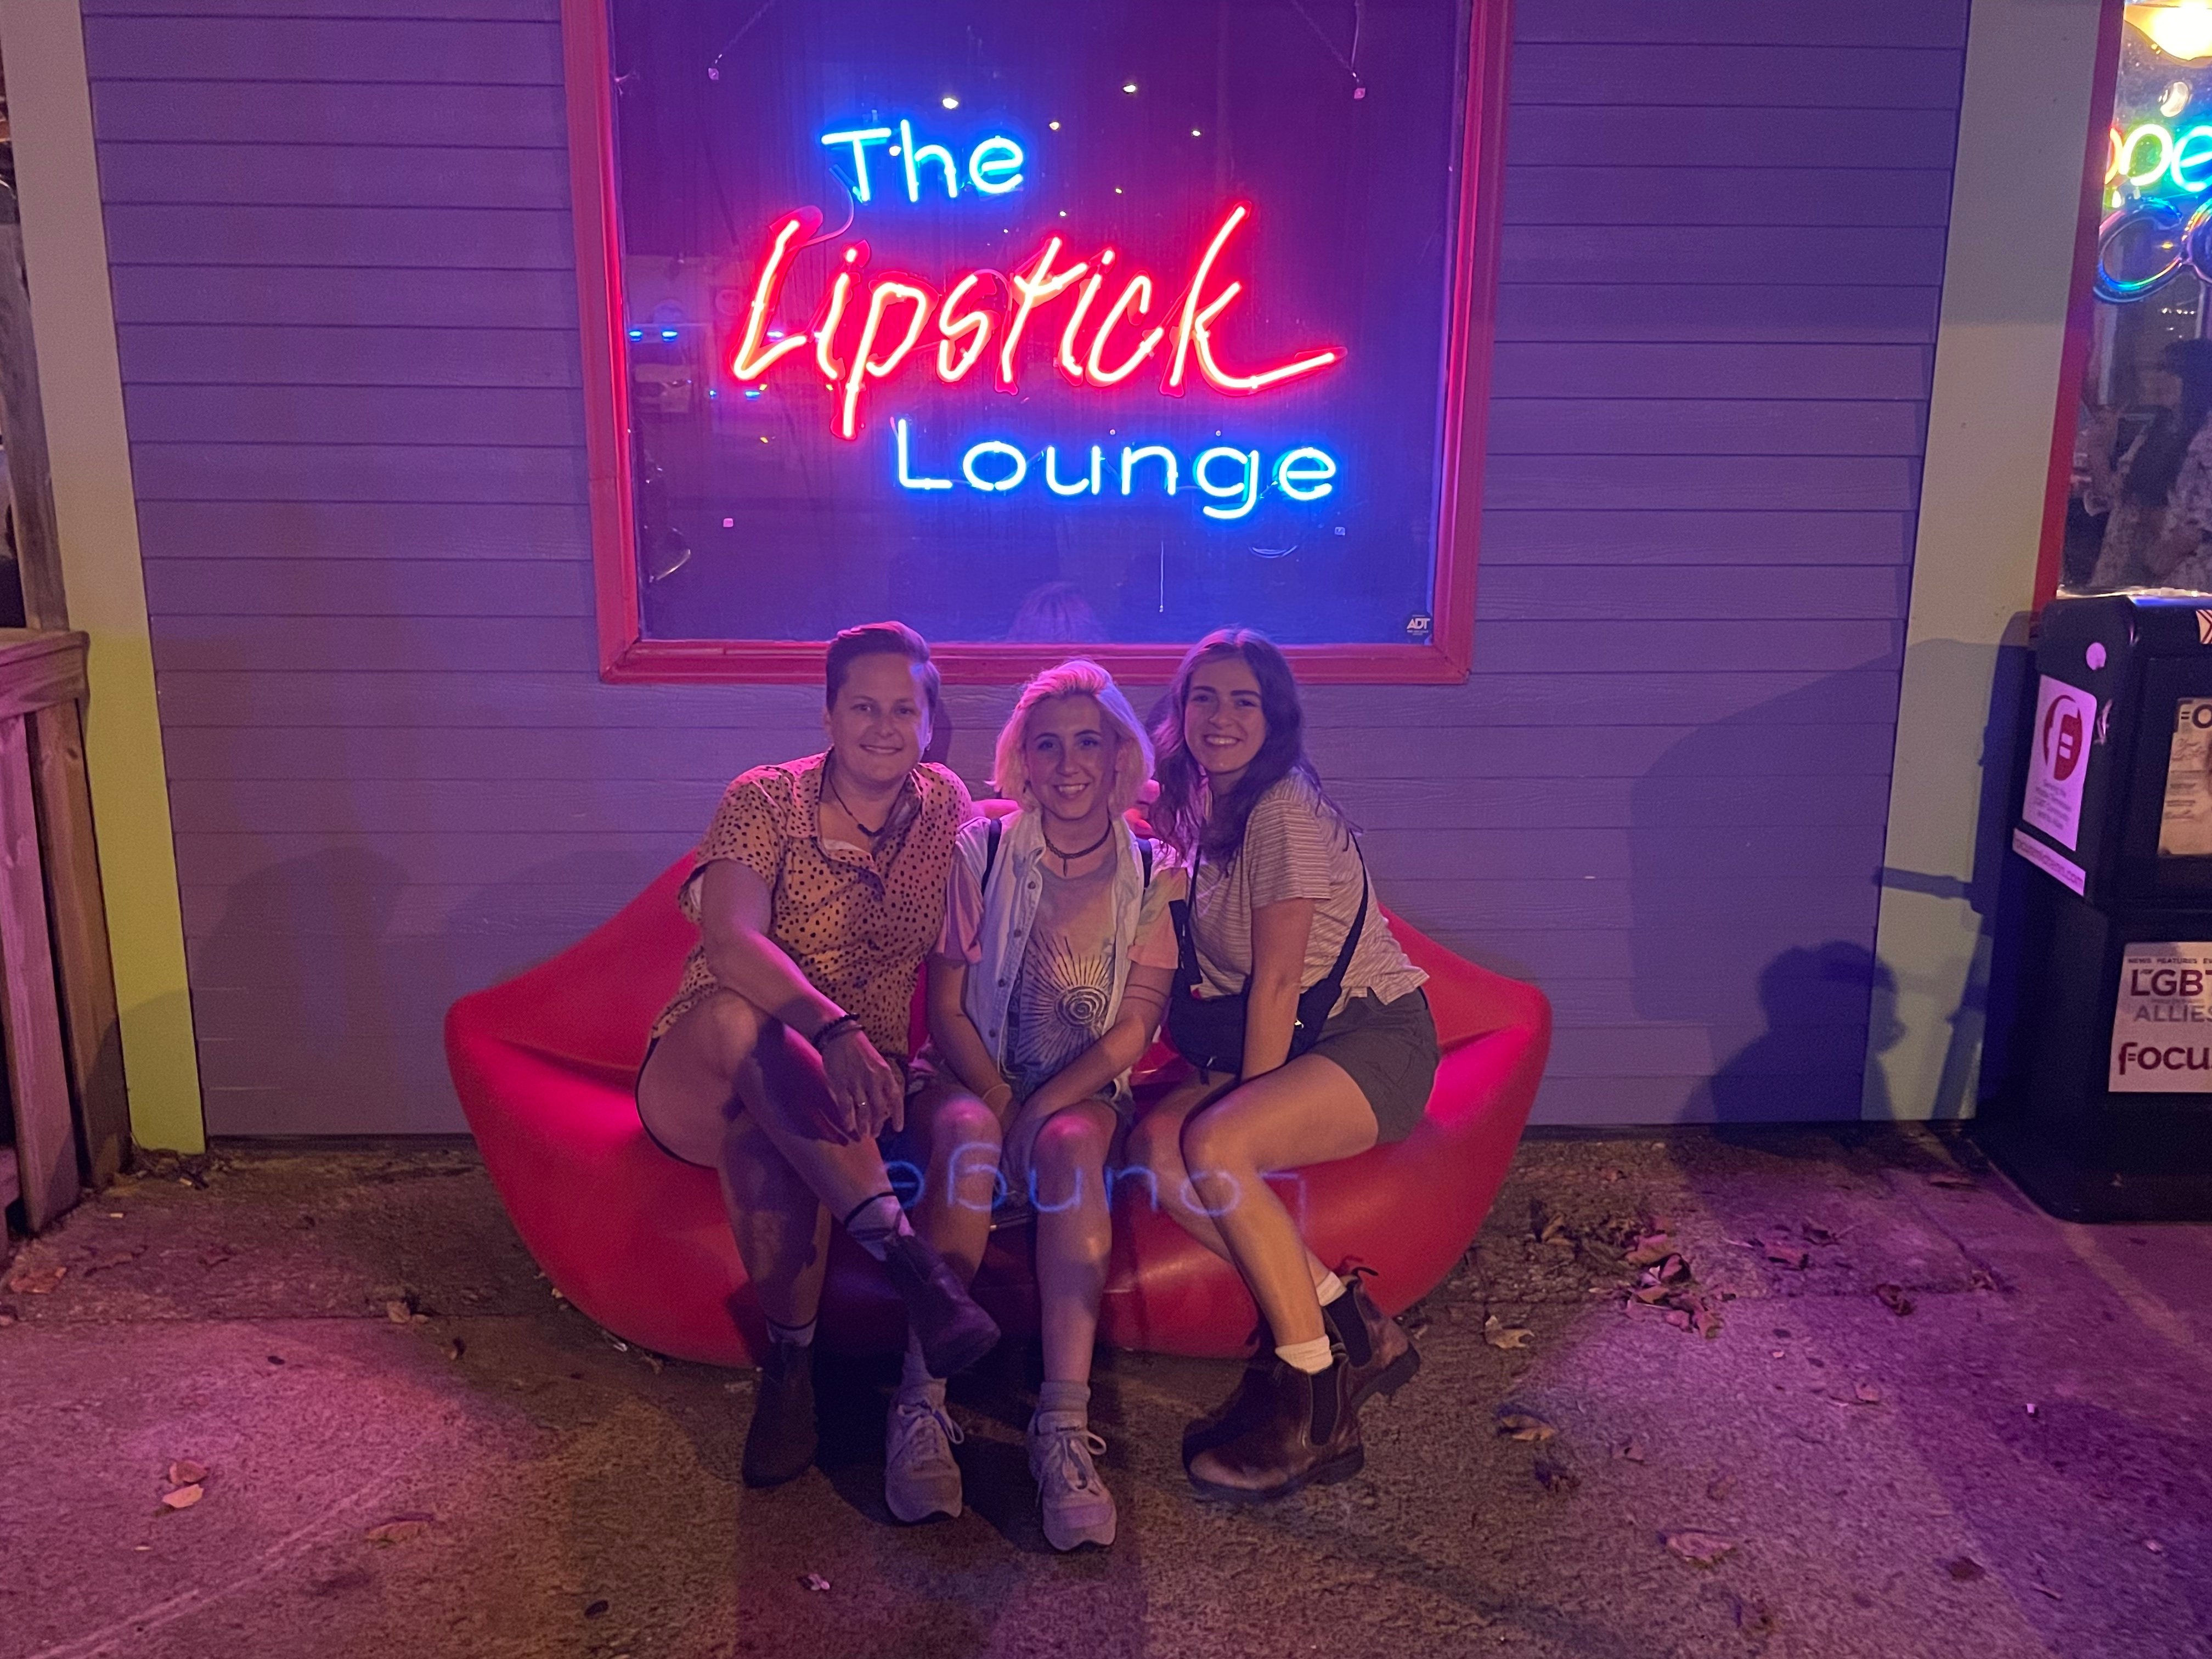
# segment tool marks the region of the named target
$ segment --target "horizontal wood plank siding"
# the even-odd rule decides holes
[[[216,1133],[428,1132],[458,1128],[437,1024],[451,998],[554,951],[603,919],[693,840],[730,774],[816,742],[819,698],[807,687],[622,687],[598,684],[558,29],[552,0],[86,0],[87,41],[210,1126]],[[1358,823],[1387,902],[1450,946],[1549,989],[1561,1023],[1540,1119],[1583,1124],[1856,1111],[1902,631],[1938,304],[1965,29],[1965,0],[1766,1],[1519,0],[1474,676],[1461,687],[1321,687],[1310,695],[1315,757]],[[980,779],[1006,690],[957,689],[954,763]]]

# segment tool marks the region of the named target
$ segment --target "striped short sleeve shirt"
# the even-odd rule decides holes
[[[1360,908],[1363,864],[1350,833],[1304,780],[1294,775],[1279,781],[1261,798],[1249,819],[1242,850],[1226,867],[1202,860],[1195,876],[1192,916],[1204,995],[1233,994],[1243,989],[1252,969],[1252,912],[1266,905],[1297,899],[1312,899],[1316,909],[1300,981],[1302,990],[1320,982],[1332,969]],[[1390,1002],[1421,986],[1428,976],[1408,959],[1389,930],[1377,896],[1370,890],[1362,933],[1344,979],[1337,1009],[1363,992]]]

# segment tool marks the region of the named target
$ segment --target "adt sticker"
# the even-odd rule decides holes
[[[2022,821],[2069,851],[2076,850],[2091,734],[2095,724],[2099,702],[2094,696],[2046,675],[2040,681],[2032,756],[2021,814]]]

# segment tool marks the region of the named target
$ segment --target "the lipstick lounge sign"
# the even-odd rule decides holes
[[[1465,110],[1471,19],[1455,0],[1338,9],[1249,0],[1060,6],[780,0],[720,10],[618,0],[611,15],[612,185],[629,501],[644,640],[799,641],[890,611],[948,641],[1170,644],[1229,619],[1261,625],[1290,644],[1430,647],[1447,571],[1453,353],[1465,330],[1450,301],[1466,271]]]

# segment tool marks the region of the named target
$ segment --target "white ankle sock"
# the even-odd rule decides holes
[[[770,1320],[765,1322],[772,1340],[777,1343],[802,1347],[812,1346],[818,1322],[811,1319],[801,1326],[787,1326]]]
[[[1333,1346],[1328,1338],[1325,1335],[1307,1341],[1277,1346],[1274,1352],[1284,1362],[1309,1375],[1316,1375],[1327,1370],[1332,1362]]]
[[[909,1334],[902,1361],[899,1394],[918,1398],[926,1396],[941,1406],[944,1397],[945,1380],[935,1377],[929,1372],[915,1340]]]
[[[1336,1273],[1330,1272],[1315,1285],[1317,1299],[1322,1305],[1328,1306],[1340,1298],[1346,1291],[1346,1285]]]

